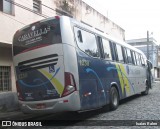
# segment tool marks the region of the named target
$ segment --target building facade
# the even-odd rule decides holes
[[[0,93],[3,92],[13,91],[14,92],[16,91],[15,78],[12,60],[12,41],[14,33],[19,29],[26,25],[37,21],[45,18],[52,17],[58,15],[67,15],[76,19],[97,29],[98,30],[113,36],[120,39],[121,40],[125,40],[125,36],[124,35],[125,31],[119,26],[117,25],[99,12],[83,1],[81,0],[42,0],[0,0]]]
[[[160,57],[159,50],[159,45],[155,39],[153,38],[149,38],[149,42],[148,43],[147,38],[140,38],[142,39],[137,39],[127,40],[126,42],[131,45],[139,49],[144,52],[144,53],[152,63],[153,65],[153,69],[152,74],[154,78],[160,78],[160,59],[159,61]]]
[[[158,73],[158,78],[160,78],[160,47],[159,45],[158,54],[158,68],[157,75]]]

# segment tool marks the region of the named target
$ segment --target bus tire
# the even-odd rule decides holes
[[[149,91],[149,87],[147,81],[146,83],[146,87],[145,91],[141,92],[142,95],[148,95]]]
[[[110,110],[116,110],[118,108],[119,104],[119,95],[117,89],[115,87],[111,87],[110,92]]]

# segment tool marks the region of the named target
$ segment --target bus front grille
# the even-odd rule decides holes
[[[56,54],[51,54],[53,55],[49,55],[45,56],[32,59],[24,61],[19,63],[18,66],[19,70],[22,72],[28,71],[36,69],[44,68],[52,65],[52,66],[57,64],[58,60],[58,55]]]

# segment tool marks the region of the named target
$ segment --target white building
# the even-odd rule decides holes
[[[124,34],[124,30],[106,17],[104,16],[93,8],[91,7],[83,1],[79,0],[42,0],[44,1],[36,0],[0,0],[0,92],[11,91],[15,92],[16,90],[14,71],[12,61],[12,39],[15,32],[19,29],[26,25],[39,20],[57,15],[62,15],[60,14],[69,15],[86,24],[88,24],[93,27],[108,34],[118,38],[122,40],[125,40]]]

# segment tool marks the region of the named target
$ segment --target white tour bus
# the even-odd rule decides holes
[[[43,113],[69,111],[83,111],[95,109],[109,104],[110,108],[114,111],[118,106],[120,100],[138,93],[148,94],[149,88],[147,76],[148,72],[147,64],[145,55],[139,50],[131,46],[124,42],[119,41],[100,31],[99,30],[80,22],[66,16],[55,16],[55,17],[36,22],[25,27],[17,31],[13,39],[13,58],[16,77],[16,84],[18,96],[22,111],[25,113]]]

